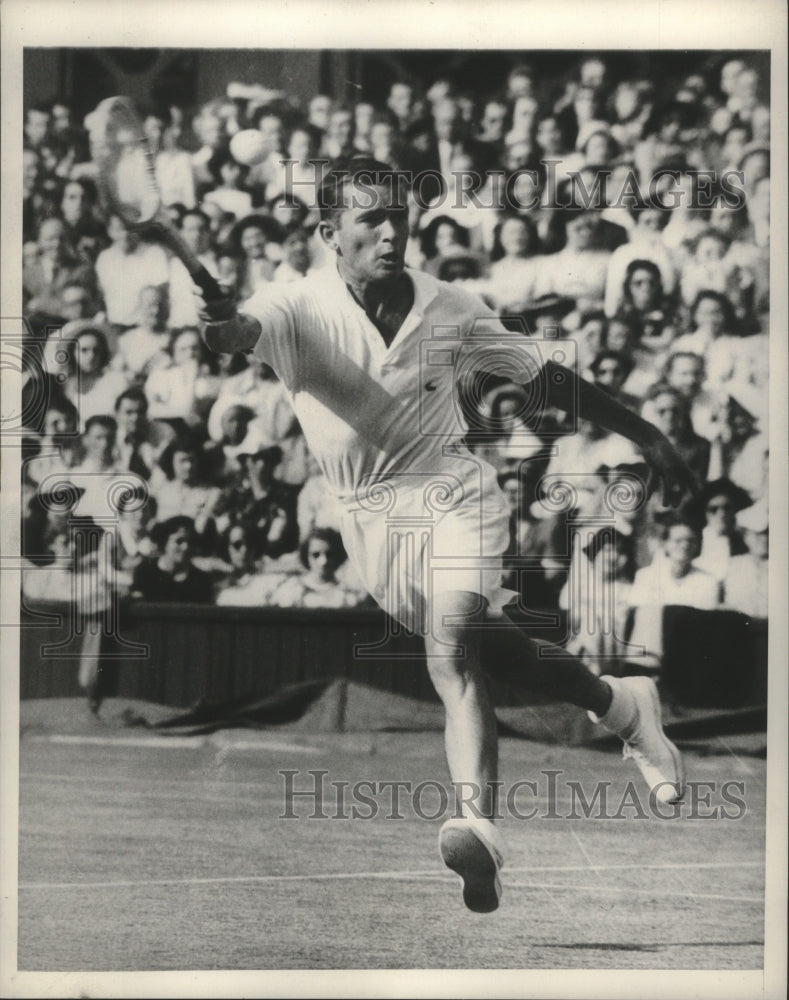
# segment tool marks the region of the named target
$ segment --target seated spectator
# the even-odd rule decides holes
[[[252,215],[243,219],[234,227],[231,242],[240,249],[243,256],[241,275],[239,283],[239,294],[242,300],[251,297],[258,288],[272,281],[276,264],[280,256],[280,247],[283,237],[283,233],[278,225],[272,220],[260,215]]]
[[[564,216],[565,245],[563,250],[541,257],[535,291],[536,295],[553,294],[574,298],[581,308],[593,308],[602,304],[604,298],[606,278],[610,255],[608,251],[598,249],[601,224],[600,213],[592,210],[567,209]]]
[[[590,367],[596,357],[606,346],[608,327],[608,320],[603,310],[588,310],[574,314],[566,321],[571,325],[570,336],[576,345],[576,371],[584,378],[591,379],[591,371]],[[627,358],[629,365],[633,364],[632,357],[629,353],[621,352]]]
[[[720,401],[715,394],[701,388],[705,380],[705,368],[703,356],[687,351],[672,351],[665,364],[660,381],[664,383],[682,396],[689,408],[692,425],[695,433],[711,441],[719,435],[718,421]]]
[[[223,559],[223,572],[217,584],[219,592],[232,588],[245,588],[251,579],[257,572],[257,554],[254,543],[254,532],[249,525],[241,523],[231,524],[220,540],[219,550]]]
[[[639,211],[634,210],[635,224],[630,231],[628,242],[614,250],[610,261],[606,280],[605,301],[605,311],[608,316],[615,316],[625,305],[624,293],[627,269],[632,262],[638,260],[648,261],[656,266],[660,273],[662,289],[668,298],[673,294],[677,281],[678,270],[676,256],[663,244],[662,233],[669,220],[668,212],[660,209],[647,207]]]
[[[182,204],[188,209],[193,209],[196,203],[194,174],[190,154],[179,145],[182,129],[180,123],[172,122],[162,132],[161,147],[155,158],[155,170],[157,183],[161,193],[163,205]]]
[[[149,602],[212,603],[214,595],[210,576],[192,565],[192,554],[195,540],[194,523],[188,516],[175,516],[154,525],[151,531],[151,538],[156,546],[158,557],[143,561],[133,570],[132,596]]]
[[[121,595],[125,596],[131,590],[134,571],[143,561],[153,559],[156,554],[156,548],[150,534],[157,515],[156,501],[150,496],[146,497],[140,492],[131,490],[119,497],[117,529],[114,535],[114,583]]]
[[[456,256],[468,255],[470,242],[469,230],[447,215],[437,215],[430,220],[422,231],[421,238],[421,249],[425,259],[423,270],[436,276],[443,260]]]
[[[766,503],[760,502],[739,512],[737,516],[737,526],[743,534],[748,553],[731,557],[723,583],[724,605],[753,618],[768,619],[769,551],[769,526]]]
[[[199,322],[198,310],[194,294],[194,283],[185,266],[177,257],[173,256],[170,262],[169,303],[169,326],[174,329],[197,326]],[[190,208],[183,213],[178,227],[184,243],[211,275],[218,277],[218,264],[216,256],[211,248],[210,219],[205,212],[197,208]]]
[[[287,142],[287,154],[282,160],[294,162],[281,162],[277,176],[266,187],[265,196],[267,200],[284,193],[289,196],[295,195],[310,206],[317,205],[317,192],[325,167],[319,158],[322,139],[320,131],[308,124],[294,126]]]
[[[228,148],[223,146],[215,150],[206,164],[215,186],[204,194],[203,199],[205,203],[212,203],[219,206],[223,211],[231,214],[237,219],[245,218],[252,210],[252,195],[245,189],[245,182],[250,168],[237,162]]]
[[[90,418],[96,415],[113,414],[117,397],[128,387],[128,379],[124,373],[110,369],[110,352],[105,331],[90,321],[80,321],[63,330],[69,334],[67,364],[69,372],[64,385],[65,394],[78,410],[81,428],[85,429]]]
[[[251,428],[244,443],[239,447],[238,454],[242,469],[223,490],[214,511],[221,530],[235,523],[244,523],[252,526],[256,548],[261,555],[275,559],[298,547],[298,527],[296,519],[296,489],[276,479],[274,472],[282,459],[282,450],[257,428]]]
[[[720,587],[716,578],[693,563],[700,550],[700,532],[696,522],[677,515],[663,528],[663,546],[650,565],[636,572],[628,600],[630,606],[635,610],[630,643],[644,648],[646,656],[630,657],[638,669],[647,670],[659,667],[663,650],[662,621],[664,607],[677,605],[712,610],[719,606]]]
[[[204,106],[193,120],[193,126],[194,132],[201,144],[200,148],[191,156],[191,164],[196,185],[208,185],[215,182],[207,165],[216,151],[221,148],[227,140],[224,128],[224,123],[210,106]]]
[[[71,281],[63,285],[60,292],[56,313],[66,321],[75,321],[87,319],[93,319],[97,321],[96,317],[97,309],[95,299],[91,290],[83,284]]]
[[[745,316],[747,291],[753,286],[754,276],[728,255],[730,240],[723,233],[711,228],[700,233],[691,245],[691,255],[683,264],[680,285],[682,300],[687,307],[693,307],[700,292],[714,291],[726,296],[737,314]]]
[[[691,332],[680,337],[672,344],[672,350],[691,352],[701,355],[705,359],[706,379],[705,388],[712,390],[719,389],[735,376],[742,363],[743,354],[747,352],[749,338],[742,338],[739,334],[733,309],[730,301],[725,295],[711,290],[705,290],[698,293],[691,309]]]
[[[34,611],[40,603],[73,603],[82,615],[94,617],[103,611],[107,603],[107,581],[100,576],[97,558],[98,533],[86,524],[74,529],[64,522],[55,522],[48,525],[44,534],[44,548],[51,561],[46,567],[26,568],[22,574],[22,595]],[[82,536],[78,545],[77,538],[80,531]]]
[[[117,342],[117,353],[113,362],[113,367],[127,373],[129,377],[144,379],[154,367],[167,367],[170,361],[168,349],[171,336],[167,326],[168,309],[165,289],[161,286],[146,286],[140,293],[139,308],[140,324],[121,334]]]
[[[767,433],[767,398],[753,387],[732,382],[727,385],[721,401],[721,412],[716,424],[717,434],[713,440],[710,467],[710,479],[726,477],[746,492],[754,500],[767,498],[769,486],[769,437]]]
[[[665,385],[657,383],[647,395],[641,411],[642,416],[661,430],[666,436],[694,474],[698,485],[704,483],[707,477],[710,461],[710,442],[693,431],[690,415],[686,400],[676,391]]]
[[[166,447],[159,458],[159,465],[166,479],[152,487],[152,493],[157,503],[159,521],[167,520],[179,514],[189,517],[193,523],[193,531],[202,537],[211,528],[211,524],[220,495],[220,490],[205,478],[202,453],[193,443],[183,440],[174,440]]]
[[[523,388],[512,383],[506,383],[490,393],[485,401],[489,433],[475,434],[470,442],[474,453],[494,467],[499,473],[520,468],[523,463],[536,457],[545,448],[542,439],[530,428],[527,419],[530,413],[531,404]]]
[[[65,225],[65,236],[70,246],[76,248],[81,238],[86,236],[103,241],[106,236],[106,229],[92,212],[97,201],[97,192],[95,184],[87,178],[66,181],[64,186],[60,206],[60,213]]]
[[[271,604],[281,607],[316,608],[325,607],[336,608],[357,606],[362,600],[360,592],[347,587],[337,579],[336,572],[347,558],[339,534],[331,529],[315,529],[302,543],[299,550],[300,557],[306,572],[286,578],[273,592],[270,599]]]
[[[95,267],[99,288],[104,301],[107,318],[119,333],[138,324],[140,296],[143,289],[149,286],[167,286],[169,281],[169,265],[166,253],[159,245],[141,242],[137,234],[129,230],[121,218],[113,213],[108,220],[107,230],[112,245],[98,254]]]
[[[625,353],[608,349],[604,349],[598,353],[592,362],[589,369],[594,384],[605,391],[623,405],[634,410],[638,408],[638,399],[624,391],[624,385],[633,369],[635,363]]]
[[[100,521],[114,516],[112,486],[119,473],[123,471],[115,462],[115,449],[118,425],[112,416],[98,414],[90,417],[81,436],[82,460],[71,468],[64,478],[72,482],[82,493],[75,512],[80,517],[91,517]]]
[[[625,639],[631,587],[634,579],[635,567],[632,535],[626,535],[610,527],[597,529],[574,561],[569,580],[560,594],[559,606],[567,611],[570,636],[567,648],[581,658],[589,670],[595,674],[620,674],[626,649]]]
[[[155,368],[146,378],[144,390],[149,402],[149,415],[152,419],[169,418],[181,418],[191,425],[200,425],[205,418],[219,391],[218,380],[211,373],[207,358],[207,353],[197,329],[186,328],[172,333],[169,350],[171,361],[168,367]]]
[[[211,442],[205,446],[205,454],[211,470],[211,479],[216,482],[225,482],[240,470],[241,466],[238,459],[239,450],[247,436],[250,425],[255,423],[255,413],[249,408],[238,403],[227,407],[222,414],[221,423],[221,436],[219,441],[215,443]]]
[[[662,364],[666,352],[676,337],[677,331],[669,303],[664,293],[662,278],[659,267],[650,260],[635,259],[626,266],[621,296],[622,306],[617,314],[631,317],[640,327],[640,342],[651,351],[658,365]]]
[[[25,478],[33,484],[38,484],[49,475],[65,473],[76,463],[79,446],[78,413],[75,406],[67,399],[54,395],[45,411],[38,450],[35,456],[25,460],[23,468]]]
[[[252,410],[265,434],[278,443],[293,430],[296,419],[285,388],[272,369],[263,362],[253,358],[241,371],[225,379],[220,386],[219,395],[210,412],[208,420],[208,431],[211,438],[216,441],[222,437],[221,422],[223,413],[231,406],[242,405]]]
[[[526,217],[513,215],[504,218],[498,223],[494,232],[494,241],[488,277],[464,283],[463,287],[484,297],[494,309],[502,313],[519,313],[533,300],[540,259],[536,254],[539,246],[535,225]]]
[[[131,471],[147,481],[150,477],[156,461],[155,449],[150,439],[147,417],[148,405],[146,397],[141,389],[134,388],[123,391],[117,398],[114,409],[117,426],[117,440],[114,455],[115,464],[119,469]]]
[[[47,218],[38,226],[36,255],[23,268],[23,287],[28,309],[56,314],[62,289],[68,284],[76,284],[88,288],[94,283],[91,269],[78,259],[75,251],[67,241],[65,223],[59,218]]]
[[[308,272],[312,263],[309,247],[309,234],[304,230],[292,230],[284,239],[282,245],[283,258],[276,268],[273,278],[274,282],[291,282],[305,276]]]
[[[724,477],[706,483],[691,503],[691,510],[701,512],[705,522],[700,553],[693,564],[708,573],[720,583],[725,579],[732,557],[745,554],[747,550],[742,534],[736,526],[736,514],[751,506],[752,502],[747,493]]]

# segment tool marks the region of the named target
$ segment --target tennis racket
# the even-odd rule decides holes
[[[154,161],[139,119],[130,98],[117,96],[103,100],[86,119],[93,159],[98,169],[97,181],[100,197],[106,210],[119,216],[130,229],[152,235],[182,261],[193,280],[201,289],[206,300],[225,298],[225,292],[183,241],[163,207],[155,175]]]

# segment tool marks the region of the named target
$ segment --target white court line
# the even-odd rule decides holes
[[[201,749],[208,746],[221,751],[248,749],[261,749],[290,751],[306,753],[322,753],[324,748],[273,740],[243,741],[236,743],[211,743],[211,734],[204,736],[177,736],[111,737],[53,734],[48,736],[27,736],[31,742],[45,742],[59,744],[113,746],[175,749],[182,748]]]
[[[18,888],[36,890],[70,889],[141,888],[145,887],[181,885],[186,886],[227,884],[365,880],[369,879],[388,880],[413,880],[444,881],[457,877],[431,869],[427,870],[297,874],[293,875],[260,875],[148,880],[132,880],[97,882],[70,882],[20,883]],[[762,897],[738,896],[696,893],[683,891],[667,891],[644,889],[634,889],[628,886],[611,886],[602,888],[598,886],[577,886],[570,884],[547,884],[505,881],[505,886],[519,888],[554,889],[585,891],[627,892],[695,898],[721,899],[748,902],[763,902]],[[609,870],[630,869],[670,869],[743,867],[753,863],[738,865],[730,863],[701,863],[697,865],[680,864],[676,865],[614,865],[601,867]],[[511,869],[507,873],[573,871],[588,872],[587,866],[539,866],[531,868]]]
[[[736,902],[764,904],[764,896],[744,896],[690,892],[682,890],[662,890],[633,888],[629,886],[578,886],[570,884],[545,884],[522,882],[513,882],[503,881],[505,888],[520,888],[561,890],[575,892],[588,892],[625,893],[629,895],[644,895],[677,898],[712,900],[724,900]]]

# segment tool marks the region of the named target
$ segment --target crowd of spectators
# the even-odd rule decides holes
[[[614,648],[629,613],[634,639],[660,660],[658,609],[668,604],[737,610],[766,619],[768,426],[770,113],[763,82],[747,58],[727,54],[712,73],[695,73],[671,87],[661,78],[612,79],[606,58],[581,58],[570,79],[546,79],[526,64],[513,65],[499,92],[447,79],[393,82],[385,104],[344,106],[319,93],[303,108],[287,94],[240,83],[198,109],[173,106],[146,110],[143,118],[165,204],[184,241],[241,303],[267,282],[296,281],[331,262],[317,235],[316,188],[328,160],[358,152],[425,179],[418,197],[410,196],[408,265],[460,283],[532,337],[564,342],[580,373],[661,428],[684,457],[698,480],[699,494],[677,513],[638,497],[641,457],[626,440],[551,412],[535,417],[525,389],[502,378],[482,379],[462,392],[471,449],[496,467],[513,514],[505,577],[529,607],[569,609],[573,645],[594,669],[621,654]],[[347,561],[338,532],[340,513],[304,441],[283,387],[269,367],[242,356],[211,356],[201,341],[192,284],[181,262],[101,208],[86,132],[65,101],[26,109],[23,176],[24,310],[28,325],[23,525],[27,597],[67,598],[83,575],[133,599],[292,607],[349,607],[367,600]],[[268,153],[252,168],[234,161],[228,140],[242,128],[259,129]],[[93,546],[74,546],[74,518],[101,524],[114,524]],[[600,622],[600,581],[614,582],[613,631]],[[661,191],[663,203],[630,204],[617,194],[634,181],[640,191]],[[605,170],[609,188],[593,205],[578,200],[578,178],[589,191]],[[615,531],[600,530],[599,519],[623,490],[636,496],[616,507]],[[551,483],[569,485],[573,503],[555,509]],[[699,204],[698,171],[708,177],[706,203]],[[78,591],[95,606],[102,587]],[[70,506],[56,484],[71,482]]]

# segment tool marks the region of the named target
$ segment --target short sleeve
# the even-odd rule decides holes
[[[262,331],[251,353],[254,358],[269,365],[289,391],[295,392],[298,381],[298,362],[297,351],[299,319],[301,314],[301,305],[298,297],[289,285],[278,286],[268,282],[260,289],[241,307],[240,311],[257,319],[261,323]]]

